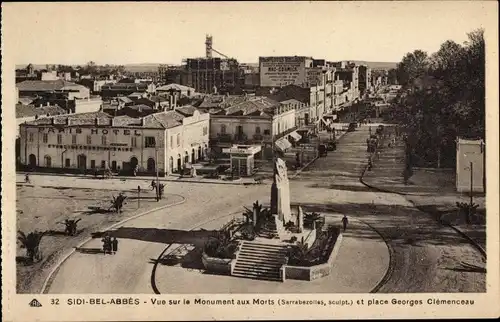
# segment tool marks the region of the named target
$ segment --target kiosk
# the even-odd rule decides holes
[[[232,147],[223,149],[223,153],[227,153],[230,154],[230,165],[233,175],[242,176],[249,176],[253,175],[254,169],[254,162],[255,154],[261,151],[261,146],[257,145],[233,145]]]

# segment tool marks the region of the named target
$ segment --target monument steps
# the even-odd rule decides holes
[[[271,238],[276,235],[278,234],[278,230],[276,226],[276,223],[272,222],[268,222],[261,228],[258,234],[259,236],[267,238]]]
[[[241,246],[242,250],[243,248],[248,249],[268,249],[273,250],[286,251],[286,247],[282,245],[270,244],[259,242],[253,242],[250,244],[247,242],[246,242]]]
[[[286,255],[286,250],[283,250],[277,251],[275,254],[274,249],[270,248],[263,248],[259,249],[249,248],[242,248],[242,250],[244,250],[246,254],[253,254],[257,255],[262,254],[269,256],[271,255],[275,256],[280,257],[283,255]]]
[[[242,278],[255,279],[261,280],[276,281],[281,281],[280,279],[274,276],[274,274],[270,275],[263,275],[261,274],[253,275],[246,273],[233,273],[233,277],[234,276]]]
[[[274,263],[270,264],[266,261],[258,260],[253,260],[245,258],[244,260],[239,262],[238,264],[238,268],[248,267],[250,268],[261,267],[265,269],[273,270],[278,269],[275,267],[279,264],[278,263]],[[281,263],[280,266],[281,268]]]
[[[232,274],[233,276],[276,281],[281,281],[280,274],[281,265],[283,265],[287,250],[286,246],[260,243],[261,242],[249,242],[245,241],[241,245],[235,265]]]
[[[256,253],[258,254],[246,254],[240,255],[237,257],[248,262],[261,263],[266,264],[271,260],[275,259],[277,261],[275,262],[280,262],[283,256],[278,256],[272,255],[272,256],[261,253],[260,254]],[[265,256],[265,258],[257,258],[255,257]],[[274,266],[277,264],[268,264]]]

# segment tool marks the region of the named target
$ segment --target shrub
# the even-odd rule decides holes
[[[221,240],[217,239],[211,239],[204,245],[204,251],[208,256],[218,258],[224,259],[228,259],[232,258],[236,251],[238,246],[238,243],[234,241],[221,242]]]
[[[289,264],[293,266],[310,266],[322,264],[327,262],[336,242],[338,236],[340,232],[339,228],[331,226],[325,231],[319,233],[315,242],[309,249],[301,243],[291,247],[288,252]]]
[[[241,233],[242,238],[245,240],[251,241],[255,239],[256,237],[256,233],[254,228],[252,224],[247,224],[243,226],[240,231]]]
[[[290,221],[285,224],[285,228],[289,230],[294,228],[295,226],[295,224],[291,221]]]

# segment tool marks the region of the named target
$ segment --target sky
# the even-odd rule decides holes
[[[4,50],[15,57],[15,64],[84,64],[91,61],[101,64],[158,63],[180,64],[183,58],[205,56],[205,34],[213,35],[213,48],[242,62],[251,63],[258,62],[258,56],[302,55],[331,60],[354,60],[399,62],[405,53],[418,49],[431,53],[437,51],[441,43],[449,39],[462,43],[467,39],[467,33],[482,26],[486,18],[497,17],[490,4],[476,2],[326,2],[285,2],[153,3],[8,3],[2,5],[3,17]]]

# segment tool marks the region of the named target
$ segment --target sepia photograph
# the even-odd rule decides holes
[[[426,295],[410,303],[413,310],[426,305],[426,310],[482,310],[471,296],[494,291],[493,304],[498,298],[498,134],[498,55],[487,55],[498,47],[497,7],[495,2],[414,1],[406,2],[321,2],[2,3],[2,165],[2,190],[11,189],[9,203],[2,202],[2,268],[12,267],[11,297],[27,295],[25,308],[59,306],[59,296],[73,295],[60,305],[96,304],[82,296],[132,296],[129,305],[141,303],[189,305],[184,295],[213,294],[191,300],[198,307],[236,304],[232,295],[259,294],[264,298],[247,304],[299,305],[300,295],[315,294],[325,308],[345,304],[340,297],[324,298],[327,294],[374,295],[371,304],[387,304],[404,311],[408,294]],[[174,294],[178,304],[162,298]],[[442,297],[458,293],[467,297]],[[487,57],[497,57],[491,66]]]

